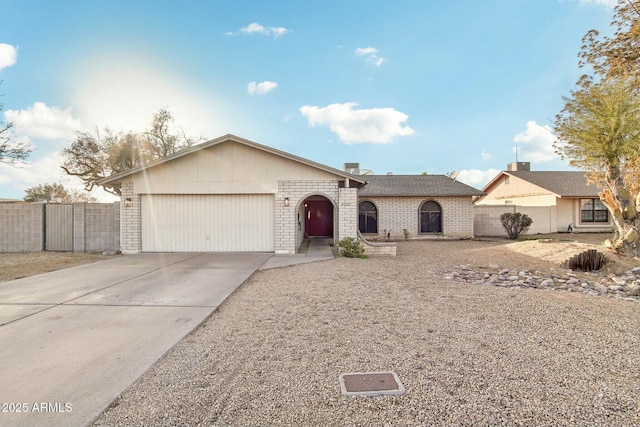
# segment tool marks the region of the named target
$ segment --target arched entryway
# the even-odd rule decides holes
[[[425,201],[420,208],[420,233],[442,233],[442,210],[440,205],[434,201]]]
[[[332,202],[326,197],[318,195],[314,195],[306,198],[304,201],[304,233],[305,237],[328,237],[333,238],[334,234],[334,207]]]

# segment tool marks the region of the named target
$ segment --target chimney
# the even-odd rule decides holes
[[[510,171],[530,171],[530,162],[514,162],[507,165],[507,170]]]
[[[360,173],[359,163],[344,163],[343,166],[343,171],[354,175],[359,175]]]

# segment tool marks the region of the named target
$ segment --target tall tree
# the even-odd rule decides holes
[[[162,108],[155,114],[152,122],[151,129],[142,134],[143,146],[149,157],[153,159],[165,157],[183,149],[188,148],[199,141],[186,136],[181,128],[179,133],[172,133],[170,127],[173,122],[173,116],[166,108]]]
[[[583,45],[579,54],[579,63],[580,67],[591,66],[595,75],[601,78],[616,77],[640,79],[640,0],[618,0],[611,25],[614,29],[613,36],[600,37],[600,32],[594,29],[590,30],[582,39]],[[586,74],[581,79],[580,84],[589,85],[594,81],[593,76]]]
[[[593,75],[586,74],[578,81],[577,89],[564,99],[564,108],[555,118],[554,131],[558,138],[554,145],[556,152],[569,161],[571,165],[589,170],[591,180],[599,183],[603,189],[600,198],[609,211],[614,224],[614,235],[611,244],[615,249],[632,256],[640,256],[640,216],[637,210],[640,205],[640,15],[640,0],[618,0],[612,23],[616,30],[613,36],[601,38],[596,30],[591,30],[583,39],[584,44],[579,55],[581,68],[588,65],[592,67]]]
[[[165,109],[161,109],[154,117],[150,129],[141,133],[115,133],[106,128],[102,134],[98,131],[93,134],[86,132],[80,133],[72,143],[63,150],[64,161],[61,167],[69,175],[77,176],[84,182],[86,190],[91,191],[100,179],[131,169],[147,162],[173,154],[178,151],[189,147],[200,140],[188,139],[182,131],[178,133],[172,133],[170,126],[173,119],[171,113]],[[104,187],[105,190],[113,194],[120,195],[120,189],[116,187]]]
[[[14,126],[12,122],[6,123],[0,119],[0,163],[6,163],[4,164],[14,165],[25,162],[32,150],[31,145],[27,142],[16,140],[11,134],[11,130]],[[2,111],[4,105],[0,102],[0,114]]]
[[[628,80],[609,78],[572,93],[572,97],[565,99],[565,107],[556,118],[554,131],[558,138],[555,144],[556,151],[564,158],[569,159],[570,164],[590,171],[592,180],[598,181],[604,190],[600,194],[600,198],[609,211],[615,226],[613,246],[620,251],[636,256],[640,255],[640,218],[637,211],[638,201],[638,179],[637,168],[640,157],[640,94],[636,86]]]

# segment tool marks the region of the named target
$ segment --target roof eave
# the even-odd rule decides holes
[[[483,192],[478,193],[470,194],[436,194],[414,193],[409,194],[391,193],[360,194],[361,197],[473,197],[487,195]]]

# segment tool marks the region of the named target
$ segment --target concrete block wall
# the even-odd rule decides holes
[[[507,234],[499,219],[501,214],[507,212],[511,213],[518,212],[528,215],[533,221],[532,225],[526,233],[527,235],[557,233],[567,231],[569,220],[565,220],[560,223],[558,221],[559,206],[528,206],[506,205],[475,205],[475,227],[477,236],[507,237]],[[579,218],[573,218],[573,232],[608,232],[612,231],[611,225],[604,225],[586,226],[579,223]]]
[[[120,238],[119,234],[120,222],[120,212],[119,203],[74,203],[73,208],[73,221],[68,226],[72,227],[73,247],[73,252],[91,252],[114,251],[120,250]],[[44,250],[45,227],[60,227],[59,223],[52,225],[45,224],[45,210],[47,206],[42,203],[13,203],[11,204],[0,204],[0,252],[39,252]]]
[[[87,203],[75,203],[73,210],[73,252],[85,252],[86,245],[85,236],[86,207]]]
[[[85,252],[96,252],[120,250],[120,203],[95,203],[87,204],[83,203],[85,216],[85,227],[84,231],[85,237]],[[78,204],[74,204],[74,210]]]
[[[73,248],[74,252],[93,252],[116,251],[120,251],[120,202],[114,203],[74,203],[73,208]]]
[[[442,236],[466,238],[474,236],[474,215],[471,197],[437,197],[433,198],[413,197],[372,197],[370,198],[362,198],[358,201],[371,201],[376,206],[378,214],[378,238],[385,239],[385,230],[390,231],[392,239],[404,239],[404,228],[409,232],[409,238],[413,238],[430,235],[420,233],[420,206],[427,201],[435,201],[442,207]]]
[[[0,252],[38,252],[44,250],[44,205],[41,203],[2,203],[0,206]]]
[[[278,181],[278,192],[275,196],[275,210],[274,214],[275,226],[275,254],[294,254],[304,238],[304,219],[300,212],[304,212],[303,203],[306,198],[316,195],[324,196],[331,201],[334,207],[334,240],[338,238],[340,231],[337,226],[340,213],[340,194],[337,180],[333,181]],[[289,206],[285,206],[285,198],[289,198]],[[300,214],[300,225],[298,220]]]
[[[122,254],[132,254],[141,252],[141,196],[138,194],[134,194],[134,186],[132,181],[128,181],[121,184],[120,220],[121,220],[120,231],[120,243]],[[125,202],[127,198],[131,199],[131,206],[126,206]]]

